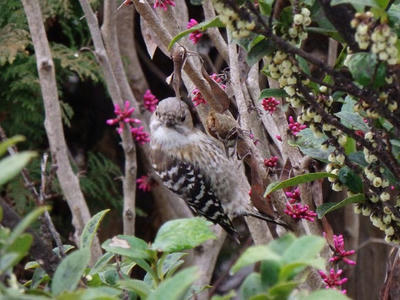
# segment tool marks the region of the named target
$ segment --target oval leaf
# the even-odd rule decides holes
[[[25,152],[20,152],[13,155],[5,158],[0,161],[0,186],[7,182],[14,177],[19,174],[19,173],[29,162],[32,158],[36,156],[36,153],[32,151],[23,151]]]
[[[2,156],[5,152],[6,154],[7,149],[12,146],[19,142],[24,141],[25,141],[25,137],[21,135],[17,135],[12,137],[8,139],[7,139],[0,143],[0,156]]]
[[[318,215],[319,220],[320,219],[325,215],[330,212],[338,209],[348,204],[355,203],[361,203],[365,201],[365,197],[364,194],[358,194],[351,197],[349,197],[339,202],[331,202],[325,203],[317,207],[316,211]]]
[[[192,267],[183,270],[179,272],[174,276],[164,281],[159,285],[155,291],[150,294],[147,300],[166,300],[164,299],[173,300],[180,300],[184,296],[186,292],[190,287],[192,283],[196,280],[198,276],[196,267]]]
[[[170,50],[173,45],[178,41],[187,35],[188,35],[193,32],[198,30],[200,31],[204,31],[209,28],[216,27],[225,27],[225,25],[220,21],[219,17],[214,17],[213,19],[207,20],[198,24],[198,25],[191,27],[191,28],[181,32],[174,37],[171,41],[168,46],[168,50]]]
[[[148,259],[152,258],[146,242],[141,239],[131,236],[123,235],[119,235],[107,240],[102,244],[102,248],[110,252],[124,256],[130,257],[131,258]]]
[[[73,252],[64,258],[58,267],[53,277],[51,285],[51,289],[53,294],[57,295],[64,291],[70,291],[74,290],[77,286],[90,260],[90,248],[84,248]]]
[[[287,92],[286,94],[285,90],[276,88],[266,88],[268,89],[263,89],[260,94],[259,99],[261,100],[265,98],[274,97],[288,97]]]
[[[259,261],[270,260],[279,260],[280,256],[270,249],[269,246],[265,245],[260,245],[256,246],[253,246],[248,248],[240,257],[233,266],[231,270],[234,273],[238,271],[240,269],[244,267],[255,263]]]
[[[275,182],[268,185],[266,190],[264,194],[264,197],[266,197],[274,191],[288,187],[295,186],[304,183],[310,182],[319,179],[328,177],[337,178],[337,176],[333,174],[326,172],[318,172],[316,173],[309,173],[301,175],[279,182]]]
[[[215,234],[211,231],[210,226],[211,223],[201,218],[188,218],[184,219],[178,219],[169,221],[162,225],[158,232],[153,245],[152,244],[152,249],[165,252],[176,252],[188,249],[191,249],[210,239],[214,239],[216,238]]]
[[[297,239],[287,248],[283,254],[283,261],[286,263],[302,262],[306,260],[310,260],[316,258],[326,243],[325,239],[321,237],[309,235],[307,236],[303,236]]]
[[[321,290],[315,291],[314,292],[302,299],[305,300],[318,300],[322,299],[327,300],[350,300],[350,298],[343,294],[339,291],[332,289],[325,289]]]
[[[104,217],[106,213],[107,213],[111,210],[109,208],[98,213],[91,218],[85,226],[82,233],[80,243],[80,248],[86,248],[84,247],[90,248],[92,244],[93,240],[95,236],[100,223]]]
[[[352,170],[349,167],[345,166],[340,169],[338,174],[338,178],[340,182],[347,186],[351,192],[356,193],[361,193],[363,190],[363,186],[361,178]]]
[[[120,288],[135,292],[137,295],[141,297],[141,299],[146,299],[152,290],[150,286],[142,280],[130,279],[131,280],[118,281],[118,283],[117,283]]]

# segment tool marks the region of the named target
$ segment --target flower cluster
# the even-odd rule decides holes
[[[278,159],[278,157],[277,156],[273,156],[267,159],[264,159],[264,166],[271,168],[273,168],[277,165]]]
[[[334,247],[333,245],[334,256],[328,260],[331,262],[337,262],[342,261],[347,264],[351,265],[355,265],[357,263],[356,262],[347,258],[349,256],[353,255],[355,252],[355,250],[344,250],[344,240],[343,235],[339,234],[341,235],[333,235],[333,237]]]
[[[217,12],[222,23],[224,23],[227,29],[232,32],[232,37],[236,39],[244,38],[249,36],[251,32],[255,27],[255,22],[251,19],[249,14],[248,20],[241,19],[239,15],[230,7],[225,5],[224,1],[217,0],[213,0],[214,7]]]
[[[309,209],[309,206],[305,204],[297,203],[300,199],[300,192],[298,188],[297,188],[291,192],[287,192],[285,193],[288,198],[289,198],[285,208],[284,212],[296,221],[298,221],[302,219],[304,219],[308,221],[313,222],[317,214]]]
[[[359,48],[363,50],[368,48],[370,43],[370,29],[372,28],[373,22],[373,16],[372,12],[368,11],[364,13],[356,13],[354,18],[351,22],[351,27],[356,28],[355,39],[358,44]]]
[[[298,43],[306,39],[307,37],[307,33],[305,30],[306,26],[307,27],[311,24],[310,11],[308,8],[302,8],[301,11],[293,16],[293,21],[292,26],[288,31],[288,33],[293,43]]]
[[[149,192],[151,189],[151,178],[150,180],[149,176],[144,175],[142,176],[136,180],[137,186],[138,184],[138,189],[139,189],[145,192]]]
[[[293,116],[289,116],[289,125],[288,123],[289,129],[294,136],[295,136],[302,130],[306,128],[307,128],[307,126],[303,124],[301,124],[297,122],[295,122]]]
[[[107,120],[106,123],[111,126],[116,124],[120,125],[119,126],[116,131],[120,134],[122,134],[124,128],[124,124],[126,124],[128,128],[136,142],[140,144],[144,144],[150,142],[149,134],[145,132],[143,126],[137,127],[131,127],[131,125],[141,123],[140,119],[132,118],[131,116],[135,109],[134,107],[130,107],[129,101],[126,101],[123,109],[121,109],[119,105],[115,103],[114,109],[115,115],[116,113],[116,118]]]
[[[193,98],[192,96],[192,101],[195,107],[201,104],[206,104],[207,102],[204,98],[199,89],[197,88],[195,88],[192,92]],[[215,73],[209,76],[216,82],[217,82],[222,89],[226,89],[226,85],[222,82],[222,80],[221,76]]]
[[[320,269],[319,273],[325,284],[327,289],[336,289],[341,290],[341,285],[348,281],[348,278],[344,277],[345,278],[341,278],[343,271],[342,269],[338,269],[336,272],[334,268],[331,268],[329,273],[326,274],[326,273],[321,270]],[[342,290],[342,294],[346,294],[346,290]]]
[[[389,65],[393,65],[397,64],[398,58],[398,50],[396,46],[397,40],[397,34],[391,31],[390,27],[386,24],[381,24],[376,27],[371,35],[372,44],[371,51],[377,55],[378,59],[382,61],[386,61]]]
[[[203,33],[199,30],[195,30],[194,32],[190,33],[189,38],[193,43],[193,44],[197,44],[200,39],[203,35]],[[187,25],[187,29],[189,29],[193,27],[194,26],[198,25],[198,23],[195,19],[191,18],[188,23]]]
[[[268,97],[270,98],[264,98],[262,101],[262,105],[265,111],[269,112],[271,114],[276,111],[277,107],[280,103],[277,99],[273,97]]]
[[[120,135],[122,132],[124,127],[124,123],[127,124],[137,124],[141,122],[140,120],[131,117],[135,109],[134,107],[130,107],[130,102],[126,101],[123,109],[121,109],[119,105],[115,104],[114,108],[114,112],[116,116],[116,118],[107,120],[106,123],[111,126],[117,124],[118,122],[119,128],[118,126],[117,131]]]
[[[155,0],[154,4],[154,8],[160,7],[161,8],[165,11],[167,11],[169,5],[174,7],[175,6],[175,2],[172,0]]]
[[[153,112],[156,110],[157,105],[159,101],[152,93],[148,88],[145,93],[143,97],[144,105],[144,106],[148,111]]]

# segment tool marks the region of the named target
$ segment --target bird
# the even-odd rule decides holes
[[[192,117],[187,104],[176,97],[170,97],[160,101],[150,120],[150,144],[152,165],[156,173],[168,189],[175,193],[186,202],[194,214],[202,216],[214,223],[219,225],[238,242],[239,236],[232,222],[233,218],[237,216],[252,216],[282,225],[280,223],[261,214],[251,205],[248,193],[244,193],[240,186],[237,175],[239,171],[233,162],[228,158],[222,145],[219,141],[203,132],[194,126]]]

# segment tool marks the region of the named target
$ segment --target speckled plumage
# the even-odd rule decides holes
[[[236,235],[236,231],[231,222],[231,218],[244,212],[248,204],[248,196],[239,190],[238,177],[235,173],[239,171],[234,163],[227,158],[225,152],[218,141],[193,127],[191,116],[186,104],[175,98],[168,98],[161,101],[150,122],[152,159],[154,169],[161,178],[166,186],[181,197],[195,213],[203,216],[215,223],[221,225],[228,233]]]

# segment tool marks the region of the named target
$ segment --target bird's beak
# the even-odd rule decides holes
[[[166,126],[169,127],[173,127],[175,125],[175,121],[172,119],[167,119],[166,122]]]

